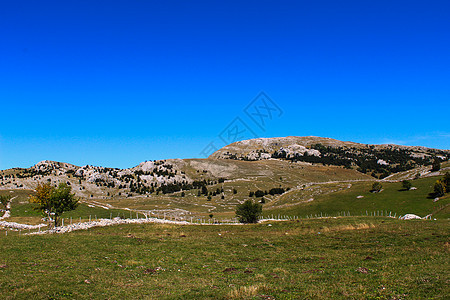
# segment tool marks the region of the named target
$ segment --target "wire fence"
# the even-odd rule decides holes
[[[64,218],[60,220],[60,226],[51,229],[48,224],[30,225],[14,223],[9,227],[4,224],[0,224],[5,227],[5,235],[7,236],[9,231],[18,232],[19,235],[26,234],[38,234],[46,232],[65,232],[96,227],[108,226],[116,224],[159,223],[189,225],[236,225],[241,224],[237,218],[220,218],[197,216],[185,216],[175,215],[168,213],[157,213],[150,211],[130,211],[130,213],[124,213],[110,214],[109,218],[98,218],[97,215],[90,215],[85,218],[80,217],[76,218]],[[259,222],[270,221],[294,221],[327,218],[354,217],[382,217],[399,219],[405,217],[400,214],[386,210],[375,210],[371,211],[368,210],[357,213],[346,211],[342,211],[331,214],[322,212],[313,214],[307,214],[302,216],[298,215],[269,214],[261,215],[258,219]],[[428,215],[420,219],[432,219],[432,215]]]

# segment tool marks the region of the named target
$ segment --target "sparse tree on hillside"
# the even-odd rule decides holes
[[[4,209],[7,209],[7,206],[12,197],[9,195],[1,195],[0,198],[0,203]]]
[[[412,186],[411,182],[407,180],[403,180],[402,182],[402,186],[404,190],[410,190]]]
[[[436,197],[440,197],[444,196],[446,189],[445,191],[445,186],[443,182],[440,180],[439,180],[435,182],[434,187],[434,193]]]
[[[201,193],[205,195],[209,194],[208,193],[208,190],[206,186],[204,184],[201,189]]]
[[[254,195],[255,195],[255,197],[259,198],[264,196],[265,194],[265,192],[261,190],[257,190]]]
[[[78,199],[76,199],[74,194],[71,193],[71,187],[64,183],[60,183],[58,187],[56,188],[47,183],[48,184],[39,184],[34,195],[29,198],[30,203],[38,204],[34,209],[40,211],[48,217],[49,221],[53,221],[55,227],[59,225],[59,218],[63,212],[73,210],[78,206]]]
[[[382,189],[382,185],[380,184],[382,183],[377,182],[373,183],[372,187],[371,192],[376,193],[380,192]]]
[[[443,179],[443,182],[445,186],[446,190],[446,192],[450,192],[450,173],[448,172],[446,172]]]
[[[258,203],[251,200],[246,200],[245,202],[237,206],[236,212],[236,216],[242,224],[243,223],[257,223],[259,215],[262,213],[262,205]]]
[[[439,171],[441,167],[441,164],[439,159],[435,159],[432,165],[432,167],[431,171]]]

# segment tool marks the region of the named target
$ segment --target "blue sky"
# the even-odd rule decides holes
[[[450,95],[450,1],[135,1],[3,1],[0,5],[0,93],[1,115],[0,138],[0,168],[27,167],[46,159],[83,165],[88,164],[116,167],[131,167],[144,160],[200,157],[203,150],[213,141],[215,148],[225,145],[219,136],[237,116],[256,136],[267,137],[313,135],[366,143],[394,143],[450,149],[450,127],[448,123],[448,106]],[[282,112],[267,119],[262,129],[243,110],[263,90]]]

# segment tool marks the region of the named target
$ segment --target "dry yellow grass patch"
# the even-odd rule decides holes
[[[350,230],[362,230],[366,229],[375,228],[375,225],[373,224],[364,223],[360,223],[358,224],[353,224],[343,225],[332,227],[325,227],[319,230],[319,231],[324,233],[329,232],[349,231]],[[317,231],[318,230],[313,230],[315,231],[310,231],[313,233]]]
[[[262,290],[263,290],[268,288],[264,285],[253,285],[249,286],[243,286],[236,289],[231,290],[228,294],[227,297],[229,299],[247,299],[256,296]]]
[[[289,272],[284,269],[280,268],[277,268],[273,269],[274,274],[275,273],[279,273],[288,274]]]

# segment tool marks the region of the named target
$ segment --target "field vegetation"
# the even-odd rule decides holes
[[[13,234],[0,238],[0,288],[3,299],[94,299],[98,298],[121,299],[341,299],[443,299],[449,294],[448,281],[449,234],[448,221],[404,221],[380,217],[376,218],[338,218],[264,223],[255,225],[235,226],[190,225],[186,226],[160,225],[133,225],[98,228],[61,235],[28,236]]]

